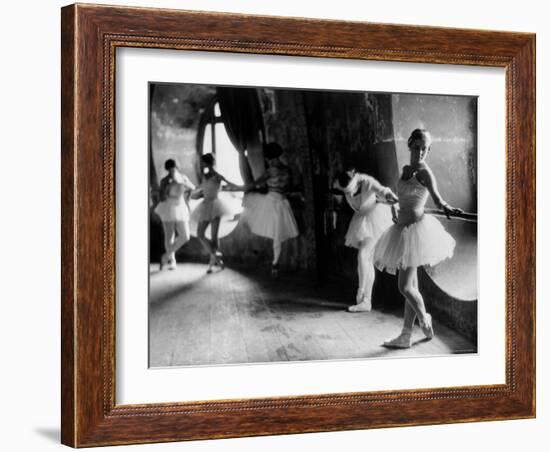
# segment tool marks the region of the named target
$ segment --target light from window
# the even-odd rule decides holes
[[[213,153],[212,146],[211,125],[210,123],[205,126],[203,140],[203,151],[202,149],[203,154],[212,153]]]
[[[216,138],[216,152],[217,170],[220,173],[230,181],[239,185],[243,184],[243,180],[241,174],[239,164],[239,154],[231,142],[227,134],[225,127],[223,123],[217,123],[215,126]]]
[[[229,181],[238,185],[243,185],[244,182],[241,175],[239,163],[239,154],[231,142],[222,121],[214,124],[215,137],[213,147],[212,132],[212,123],[206,124],[203,137],[203,145],[202,150],[203,154],[211,153],[215,155],[216,159],[216,171],[223,176]],[[241,191],[223,191],[218,194],[220,200],[222,200],[229,205],[234,214],[233,218],[224,218],[220,224],[219,233],[219,238],[224,237],[231,233],[238,223],[239,216],[242,211],[242,202],[244,193]],[[194,200],[190,200],[190,207],[192,211],[200,201]],[[219,107],[217,103],[214,108],[215,115],[219,115]],[[208,227],[206,233],[207,237],[210,237],[210,227]]]
[[[223,123],[215,123],[215,149],[212,148],[212,123],[205,126],[203,142],[203,154],[212,153],[216,156],[216,170],[234,184],[240,185],[244,183],[241,175],[239,163],[239,154],[233,145],[227,133]]]
[[[214,106],[214,114],[217,118],[221,117],[221,113],[219,105],[219,103],[216,103]]]

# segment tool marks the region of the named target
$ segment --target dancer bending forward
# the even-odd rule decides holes
[[[338,180],[339,188],[344,192],[347,202],[355,212],[350,222],[345,238],[345,245],[358,249],[357,264],[359,283],[356,298],[356,304],[348,307],[348,311],[355,312],[370,311],[372,307],[372,289],[375,275],[373,263],[373,253],[376,242],[382,233],[392,225],[391,214],[389,206],[376,200],[378,196],[385,203],[393,204],[397,202],[397,198],[390,188],[382,186],[376,179],[371,176],[356,172],[355,168],[350,168],[341,175]]]
[[[165,252],[161,258],[160,270],[168,264],[170,270],[174,270],[176,266],[175,252],[190,239],[189,214],[189,210],[183,195],[185,191],[189,191],[195,189],[193,183],[184,175],[179,172],[176,163],[173,159],[168,159],[165,163],[165,168],[168,173],[161,181],[160,186],[160,203],[155,207],[155,211],[162,220],[164,235]]]
[[[282,148],[276,143],[269,143],[264,146],[264,156],[267,167],[265,173],[252,183],[246,186],[249,188],[267,185],[268,194],[248,193],[245,197],[243,204],[244,210],[242,216],[243,221],[248,225],[254,234],[271,239],[273,243],[272,275],[276,276],[278,272],[278,264],[283,242],[299,235],[296,221],[289,203],[284,193],[290,182],[290,169],[279,159],[283,152]]]
[[[452,207],[444,201],[438,191],[435,176],[425,161],[430,150],[431,138],[429,132],[423,129],[414,129],[408,141],[410,156],[410,165],[405,166],[397,185],[397,195],[399,199],[399,211],[394,216],[394,224],[381,236],[375,248],[374,262],[377,268],[395,274],[398,270],[398,282],[399,290],[405,298],[404,322],[401,335],[383,344],[391,348],[407,348],[411,346],[411,337],[415,319],[418,318],[421,329],[427,338],[431,339],[434,335],[431,315],[426,312],[423,298],[418,288],[417,268],[424,265],[432,266],[453,255],[455,242],[435,217],[424,213],[424,208],[429,193],[436,205],[448,215],[452,213],[462,213],[461,209]]]

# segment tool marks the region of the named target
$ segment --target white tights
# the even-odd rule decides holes
[[[421,323],[426,321],[427,314],[423,298],[418,287],[418,280],[417,267],[407,267],[407,268],[399,270],[398,277],[398,286],[401,293],[405,299],[404,319],[403,330],[408,331],[412,330],[415,320],[417,317]]]
[[[175,252],[188,241],[190,237],[189,226],[187,222],[179,221],[172,221],[168,222],[163,222],[164,234],[165,253],[171,261],[175,262]]]
[[[273,258],[272,265],[275,266],[277,265],[280,257],[282,245],[282,242],[278,240],[273,240]]]
[[[376,242],[371,238],[367,238],[362,242],[358,251],[358,275],[359,281],[358,294],[362,294],[362,296],[370,301],[372,294],[372,289],[374,282],[375,273],[372,259],[373,257],[373,249]],[[362,300],[357,300],[358,304]]]

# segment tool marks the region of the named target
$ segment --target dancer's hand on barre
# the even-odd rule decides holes
[[[440,207],[443,211],[448,219],[451,219],[451,214],[461,214],[465,212],[462,209],[450,206],[449,204],[443,203],[442,203]]]

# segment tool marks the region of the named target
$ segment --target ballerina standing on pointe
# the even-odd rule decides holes
[[[189,214],[189,210],[186,202],[184,198],[184,193],[195,189],[194,184],[184,175],[179,172],[176,162],[172,158],[165,161],[165,168],[168,173],[161,181],[160,186],[160,203],[155,207],[155,211],[162,220],[164,235],[165,253],[161,256],[160,271],[166,264],[170,270],[174,270],[176,266],[175,252],[190,239]]]
[[[289,202],[285,195],[285,191],[290,183],[291,177],[289,168],[280,160],[283,150],[279,144],[273,142],[265,145],[263,150],[267,168],[263,175],[253,182],[247,185],[247,189],[254,187],[267,186],[268,194],[254,193],[247,193],[244,200],[242,219],[249,227],[254,234],[271,239],[273,244],[272,276],[278,276],[278,265],[283,242],[299,235],[296,221]]]
[[[409,348],[411,344],[411,337],[415,319],[418,318],[420,326],[425,336],[430,340],[434,335],[431,315],[427,313],[422,295],[419,291],[417,271],[418,267],[426,265],[432,266],[453,255],[455,245],[455,241],[436,218],[423,212],[429,193],[437,206],[448,216],[453,213],[462,213],[461,209],[452,207],[443,200],[438,190],[435,176],[425,161],[429,153],[432,140],[428,130],[415,128],[408,140],[410,155],[410,165],[405,166],[397,185],[397,195],[399,199],[399,211],[394,213],[394,224],[380,238],[375,248],[374,257],[375,267],[393,274],[398,273],[398,288],[405,298],[404,321],[401,334],[383,345],[390,348]]]
[[[372,307],[372,289],[375,275],[373,263],[373,253],[376,242],[382,233],[392,225],[392,215],[388,204],[393,204],[397,202],[397,198],[390,188],[382,186],[375,178],[369,175],[356,172],[355,167],[351,166],[339,176],[336,187],[344,192],[346,200],[354,212],[345,237],[345,246],[357,248],[357,265],[359,282],[356,299],[356,304],[348,307],[348,311],[353,312],[371,311]],[[381,198],[382,202],[378,202],[377,198]]]
[[[216,161],[213,154],[208,153],[201,156],[200,160],[202,179],[199,188],[193,193],[192,197],[203,197],[203,199],[195,208],[191,214],[191,221],[197,225],[197,236],[209,254],[209,263],[207,271],[208,274],[212,273],[215,266],[224,269],[223,257],[219,249],[218,234],[220,221],[223,216],[232,215],[233,213],[229,205],[218,198],[218,194],[221,189],[222,182],[234,190],[244,190],[244,187],[231,183],[222,175],[216,171],[215,166]],[[210,224],[211,230],[211,239],[206,238],[206,229]]]

